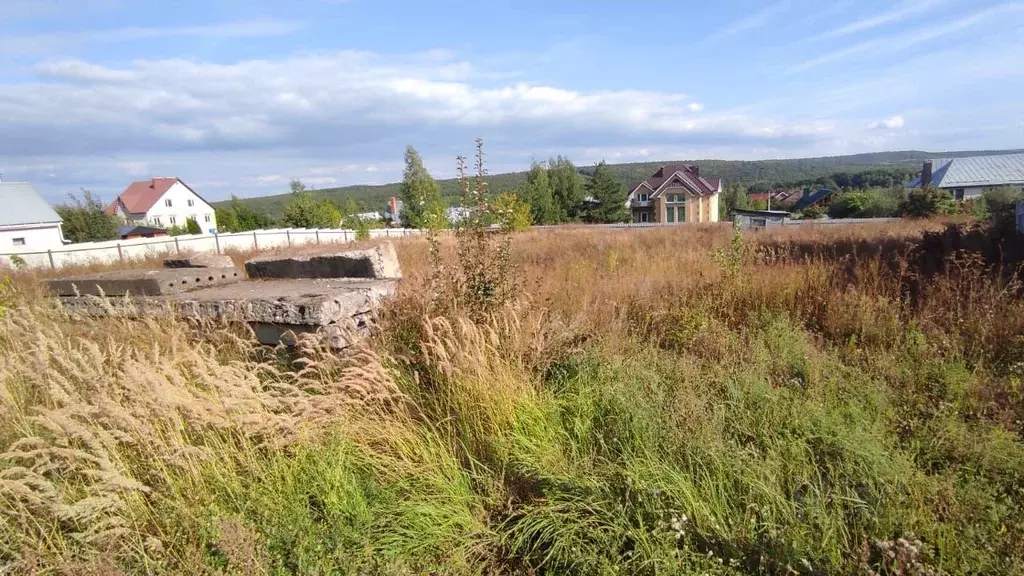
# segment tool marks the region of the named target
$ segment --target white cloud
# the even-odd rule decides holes
[[[746,31],[762,27],[766,25],[776,15],[788,8],[790,4],[790,0],[780,0],[746,17],[736,21],[726,27],[718,33],[717,37],[730,36]]]
[[[401,176],[401,154],[406,143],[420,147],[428,167],[439,177],[452,173],[454,155],[470,153],[474,136],[486,138],[492,172],[521,169],[533,158],[567,153],[581,165],[601,159],[748,158],[767,149],[774,156],[836,153],[837,134],[865,133],[865,122],[841,122],[809,114],[799,121],[783,107],[767,108],[758,113],[709,111],[684,93],[643,90],[577,90],[541,83],[496,81],[493,70],[475,69],[447,51],[395,56],[345,51],[225,64],[174,59],[140,60],[117,67],[81,60],[51,60],[36,66],[37,79],[0,87],[0,164],[22,166],[18,178],[40,181],[40,190],[56,197],[84,186],[106,197],[123,189],[128,178],[177,174],[212,199],[285,192],[293,176],[317,187],[396,180]]]
[[[198,37],[224,39],[277,36],[288,35],[301,29],[301,24],[295,21],[263,19],[221,22],[216,24],[189,26],[138,26],[104,30],[96,30],[70,33],[21,35],[6,34],[0,37],[0,51],[15,54],[52,52],[79,45],[113,44],[134,41],[163,39],[185,37]]]
[[[1024,4],[1012,3],[990,7],[942,24],[919,28],[915,30],[897,35],[869,40],[796,64],[788,69],[787,73],[797,73],[859,53],[869,51],[876,51],[884,53],[892,53],[965,30],[995,16],[1012,14],[1024,11]]]
[[[140,161],[124,161],[116,163],[116,167],[126,174],[132,176],[142,176],[151,175],[150,166],[148,162]]]
[[[916,0],[902,3],[885,12],[844,25],[807,39],[813,41],[839,37],[876,28],[882,26],[900,21],[932,9],[943,3],[943,0]]]
[[[868,124],[868,128],[873,130],[883,128],[891,130],[902,129],[906,125],[903,116],[897,115],[890,118],[881,120],[873,121]]]

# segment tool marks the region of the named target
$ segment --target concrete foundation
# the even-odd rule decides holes
[[[265,279],[244,281],[244,271],[232,266],[228,256],[210,255],[168,259],[163,270],[120,270],[49,281],[49,287],[70,313],[94,316],[172,316],[196,320],[212,319],[248,323],[261,343],[293,345],[303,333],[323,334],[333,347],[343,349],[367,332],[373,311],[381,301],[394,295],[401,274],[394,247],[388,243],[373,248],[329,254],[293,257],[265,256],[245,263],[250,277]]]
[[[123,296],[127,295],[144,296],[155,296],[182,293],[198,288],[233,283],[243,280],[244,276],[239,268],[225,268],[140,270],[117,270],[48,281],[49,290],[56,295],[61,296],[90,295],[95,296]]]
[[[270,255],[253,258],[244,264],[249,278],[277,279],[292,278],[357,278],[396,279],[401,278],[397,255],[392,244],[388,243],[368,249],[347,251],[330,254],[295,256],[280,256]]]
[[[67,311],[95,316],[120,315],[136,316],[174,315],[190,319],[218,319],[247,322],[253,329],[258,339],[265,344],[292,344],[299,335],[312,332],[325,334],[334,347],[343,348],[351,344],[351,339],[365,334],[370,314],[382,300],[393,295],[397,284],[396,280],[335,278],[331,279],[311,279],[255,281],[203,288],[184,293],[148,297],[100,298],[85,296],[60,298]]]
[[[189,268],[231,268],[235,266],[231,256],[220,254],[201,253],[195,255],[170,259],[164,259],[163,264],[164,268],[172,269]]]

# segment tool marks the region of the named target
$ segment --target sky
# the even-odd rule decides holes
[[[578,163],[703,159],[754,159],[823,156],[887,150],[965,150],[1024,148],[1024,3],[977,0],[789,0],[696,2],[679,0],[486,0],[475,2],[441,0],[0,0],[0,172],[6,181],[29,181],[52,202],[85,188],[109,201],[133,180],[177,175],[208,200],[285,193],[293,177],[315,188],[399,181],[405,145],[416,146],[435,178],[453,177],[457,154],[472,155],[475,137],[484,139],[490,173],[526,169],[531,162],[562,153]]]

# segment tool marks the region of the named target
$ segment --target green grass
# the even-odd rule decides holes
[[[856,574],[864,563],[877,566],[878,544],[914,534],[927,544],[920,561],[950,574],[1009,574],[1022,569],[1018,536],[1024,533],[1024,515],[1019,507],[1024,454],[1020,440],[992,425],[960,419],[968,389],[988,376],[936,357],[928,343],[887,352],[865,363],[841,348],[820,347],[811,334],[782,314],[763,312],[743,330],[729,330],[717,318],[679,311],[714,334],[712,342],[684,336],[659,347],[640,341],[616,349],[594,344],[539,373],[518,372],[522,385],[497,394],[465,374],[433,372],[433,381],[404,385],[421,403],[422,417],[387,428],[374,440],[349,436],[328,438],[285,455],[260,456],[236,470],[213,463],[201,489],[182,486],[181,493],[203,495],[188,508],[208,525],[207,567],[239,568],[238,551],[224,550],[217,526],[237,522],[257,535],[256,546],[274,574],[382,573],[484,574],[501,571],[553,574]],[[490,406],[459,404],[482,392]],[[929,389],[905,393],[913,381]]]

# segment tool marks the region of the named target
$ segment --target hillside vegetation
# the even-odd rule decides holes
[[[928,158],[985,154],[1015,153],[1019,150],[984,152],[939,152],[909,151],[887,152],[816,158],[750,161],[694,160],[685,161],[700,165],[702,175],[709,178],[720,178],[726,182],[747,185],[759,184],[766,189],[770,186],[808,183],[841,172],[853,173],[882,169],[897,172],[902,177],[919,171],[921,162]],[[382,210],[389,196],[400,197],[400,183],[380,185],[361,185],[315,190],[315,195],[331,199],[340,207],[348,197],[355,199],[362,208],[368,210]],[[291,198],[288,193],[242,199],[246,206],[279,220]],[[668,161],[608,165],[624,184],[630,184],[648,176]],[[491,190],[497,193],[512,190],[526,181],[528,172],[522,172],[491,175],[487,177]],[[439,180],[442,196],[451,203],[460,195],[457,179]],[[588,176],[593,175],[594,166],[580,167],[581,174]],[[213,203],[216,208],[228,207],[230,202]]]

